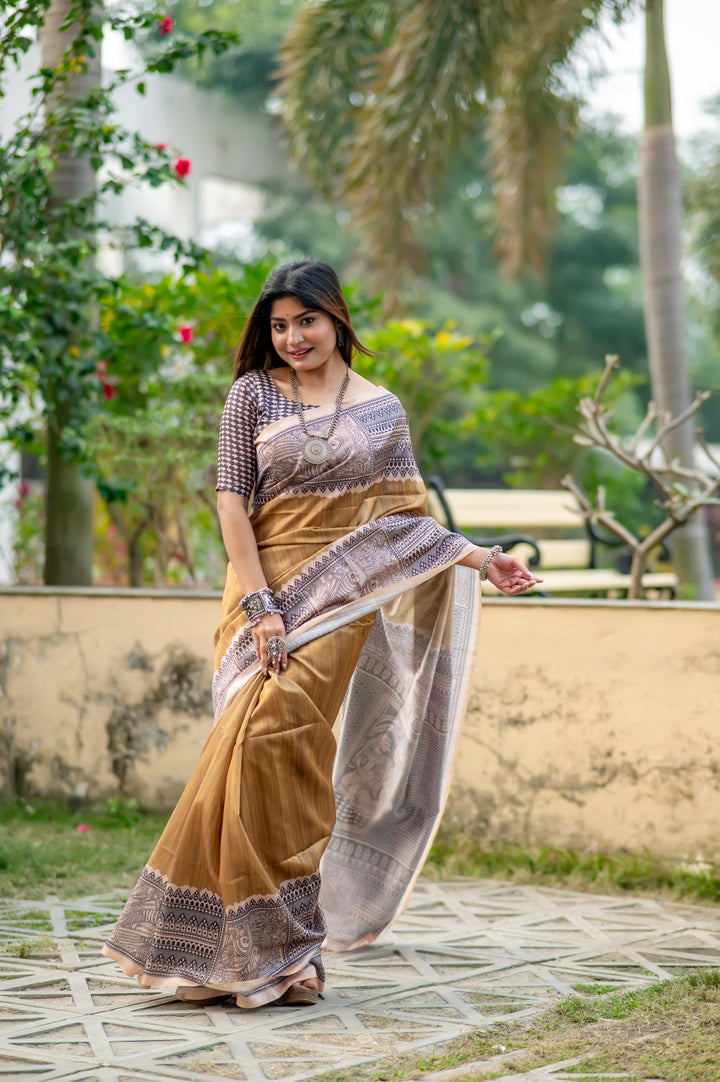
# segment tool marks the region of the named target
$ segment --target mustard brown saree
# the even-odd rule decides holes
[[[456,565],[472,547],[426,515],[425,491],[413,457],[405,412],[396,398],[384,390],[346,396],[327,461],[317,466],[302,458],[303,435],[292,406],[265,371],[254,371],[238,379],[225,405],[217,486],[252,496],[251,519],[266,578],[282,608],[289,651],[288,669],[264,674],[259,666],[233,568],[229,566],[216,647],[213,695],[216,719],[199,762],[103,951],[143,985],[181,988],[186,999],[213,989],[235,994],[240,1006],[255,1006],[277,999],[290,984],[314,976],[323,990],[322,945],[345,950],[373,941],[401,911],[422,864],[444,804],[473,660],[479,601],[478,573]],[[310,427],[324,432],[333,413],[330,407],[307,407]],[[332,727],[340,715],[337,749]]]

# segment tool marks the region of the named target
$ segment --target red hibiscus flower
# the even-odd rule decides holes
[[[110,400],[116,396],[117,392],[115,388],[111,384],[107,382],[103,382],[103,389],[106,399]]]
[[[191,159],[181,157],[177,159],[174,165],[174,169],[178,177],[183,178],[187,176],[190,172],[191,166]]]
[[[169,15],[165,15],[160,19],[159,31],[162,36],[166,36],[172,33],[175,24],[173,19]]]
[[[189,325],[182,325],[179,329],[180,338],[183,343],[187,343],[192,342],[194,337],[194,333],[193,328]]]

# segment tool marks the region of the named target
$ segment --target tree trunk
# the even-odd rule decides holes
[[[642,581],[643,575],[646,569],[647,557],[646,553],[641,549],[637,549],[633,552],[630,572],[631,578],[631,583],[627,595],[628,599],[642,599],[644,596]]]
[[[640,173],[638,187],[641,267],[643,278],[645,323],[652,394],[657,407],[677,415],[686,409],[692,400],[685,350],[685,325],[683,287],[680,268],[682,217],[681,183],[676,155],[672,116],[670,80],[663,26],[663,0],[646,0],[645,124],[640,145]],[[712,570],[704,521],[697,514],[687,525],[677,530],[673,542],[673,559],[681,584],[701,600],[713,600]],[[669,460],[677,457],[684,466],[693,467],[694,438],[692,420],[670,433],[664,442],[664,451]]]
[[[61,405],[62,395],[59,388],[50,386],[47,390],[46,549],[44,579],[48,585],[91,585],[92,575],[93,486],[83,475],[77,463],[63,456],[60,448],[62,432],[67,420]],[[51,176],[53,199],[58,206],[92,192],[96,178],[89,162],[66,153],[59,153],[56,158],[56,167]],[[74,29],[59,30],[71,10],[71,0],[52,0],[40,33],[40,41],[43,67],[55,68],[74,37]],[[100,45],[99,41],[95,46],[95,56],[85,56],[86,70],[62,85],[58,93],[73,98],[81,97],[101,82]],[[46,105],[50,110],[54,104],[51,99]],[[67,349],[74,344],[68,340]]]
[[[82,475],[77,464],[62,457],[59,445],[63,422],[63,409],[57,404],[48,405],[46,492],[46,528],[44,582],[50,585],[92,585],[92,577],[94,485]]]

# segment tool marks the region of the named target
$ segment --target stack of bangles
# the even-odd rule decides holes
[[[269,587],[265,587],[255,592],[247,595],[240,600],[239,606],[246,614],[251,627],[255,626],[264,615],[271,614],[281,614],[281,608]]]
[[[480,569],[479,576],[481,581],[486,581],[489,567],[496,556],[503,552],[502,546],[498,545],[494,545],[490,549],[484,560]]]

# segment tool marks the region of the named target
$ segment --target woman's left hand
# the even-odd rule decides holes
[[[542,582],[541,578],[535,577],[523,563],[508,553],[498,553],[490,563],[487,570],[487,580],[493,584],[501,593],[508,595],[514,595],[521,594],[530,587]]]

